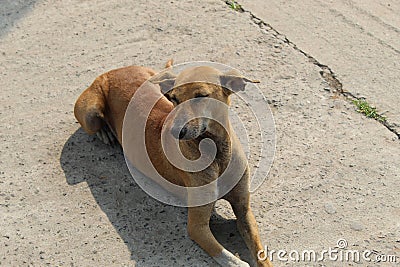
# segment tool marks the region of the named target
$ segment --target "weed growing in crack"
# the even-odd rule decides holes
[[[362,99],[358,99],[356,100],[352,100],[353,104],[355,104],[358,109],[357,111],[361,113],[370,118],[372,118],[380,122],[385,122],[387,118],[382,115],[378,114],[376,108],[371,106],[368,102]]]
[[[239,4],[234,0],[230,0],[226,1],[226,2],[230,8],[236,11],[243,12],[243,9],[241,5]]]

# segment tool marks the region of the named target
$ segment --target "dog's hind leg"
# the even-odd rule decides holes
[[[242,261],[230,252],[225,249],[215,238],[210,229],[209,224],[211,213],[213,209],[214,203],[213,203],[202,206],[196,207],[189,207],[188,214],[188,233],[191,239],[194,241],[219,263],[221,266],[228,267],[250,267],[246,262]]]
[[[107,124],[106,124],[97,132],[96,133],[97,136],[104,144],[114,146],[117,142],[116,138],[114,134],[111,130]]]
[[[100,131],[106,124],[104,120],[104,113],[106,106],[104,93],[102,87],[106,85],[106,80],[104,77],[100,76],[80,95],[75,104],[74,109],[74,114],[76,118],[81,125],[84,130],[89,134],[94,134]]]

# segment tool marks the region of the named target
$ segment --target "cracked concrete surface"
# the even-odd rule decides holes
[[[302,24],[304,31],[296,30],[296,37],[273,24],[287,14],[316,9],[314,0],[298,11],[290,3],[291,11],[272,9],[278,6],[272,3],[268,8],[262,6],[264,2],[253,8],[250,2],[243,2],[244,7],[283,34],[255,25],[248,13],[239,13],[229,9],[224,2],[215,0],[197,1],[59,1],[40,0],[25,2],[21,11],[20,1],[6,1],[2,4],[0,43],[2,90],[0,94],[1,131],[0,158],[0,266],[94,266],[215,266],[214,262],[186,236],[186,210],[161,204],[147,196],[134,182],[125,166],[121,151],[104,145],[81,131],[72,114],[74,100],[99,74],[116,67],[135,64],[161,68],[167,59],[173,58],[178,62],[197,60],[213,60],[239,68],[249,76],[261,80],[260,87],[270,103],[275,116],[277,135],[277,150],[274,164],[266,181],[252,196],[252,204],[264,243],[272,250],[313,249],[319,251],[335,246],[338,239],[346,238],[350,249],[371,249],[387,254],[400,254],[399,141],[395,135],[377,122],[356,112],[353,105],[332,93],[326,80],[321,77],[320,68],[286,42],[284,35],[300,48],[331,68],[348,91],[365,96],[380,109],[390,108],[389,118],[395,122],[397,110],[391,108],[397,91],[390,91],[395,88],[396,74],[395,49],[383,50],[369,58],[374,67],[364,69],[366,57],[361,57],[354,76],[347,70],[355,70],[345,46],[342,54],[326,47],[317,54],[303,46],[302,40],[312,40],[310,46],[317,42],[306,33],[317,28],[314,24]],[[211,225],[223,244],[246,260],[249,256],[234,226],[232,213],[225,202],[219,202]],[[368,8],[383,12],[362,20],[374,24],[381,20],[392,27],[387,37],[378,27],[377,36],[397,49],[395,36],[398,17],[375,3],[353,1],[356,10]],[[323,14],[340,30],[350,32],[341,24],[335,24],[335,16],[315,12],[310,17],[319,22]],[[368,85],[368,79],[389,90],[390,95],[373,90]],[[275,266],[310,266],[306,263],[287,263],[274,260]],[[396,264],[362,262],[362,266],[392,266]],[[355,43],[354,53],[366,49],[362,41]],[[330,32],[320,32],[315,39],[326,41]],[[325,261],[324,266],[338,266],[344,263]],[[361,266],[357,263],[345,263],[346,266]],[[392,63],[392,71],[384,71]],[[335,42],[343,39],[337,36]]]
[[[332,70],[343,85],[343,90],[350,93],[357,98],[365,98],[389,118],[385,126],[399,136],[400,130],[400,113],[398,107],[400,96],[399,84],[400,58],[400,20],[398,15],[400,11],[400,4],[396,1],[373,1],[351,0],[329,1],[313,0],[306,3],[301,3],[297,1],[249,1],[245,0],[240,2],[245,9],[251,10],[253,15],[268,22],[273,28],[282,33],[292,41],[298,48],[327,66]]]
[[[269,24],[262,20],[262,18],[256,16],[251,10],[247,10],[242,7],[244,6],[237,2],[237,6],[236,11],[243,13],[247,13],[251,15],[251,20],[256,24],[262,29],[270,31],[279,38],[283,40],[294,49],[302,54],[310,60],[310,62],[316,65],[321,68],[320,75],[326,80],[329,85],[332,92],[336,94],[340,94],[347,98],[351,101],[356,100],[365,100],[365,96],[359,96],[359,94],[348,91],[344,89],[343,84],[337,77],[337,76],[329,66],[322,63],[316,58],[309,53],[305,51],[300,48],[283,34],[278,31]],[[399,124],[395,122],[396,118],[389,117],[389,119],[381,113],[380,115],[386,119],[382,120],[375,119],[378,121],[390,131],[393,132],[400,140],[400,129],[398,126]],[[386,101],[392,101],[391,97],[390,99],[391,92],[387,92],[385,97],[384,97]],[[390,45],[383,43],[388,47],[395,51],[395,52],[400,53],[399,50],[395,49]],[[397,93],[397,88],[392,88],[392,92]],[[226,1],[229,7],[231,5],[231,1]],[[388,24],[384,24],[389,28],[394,28]],[[362,8],[356,8],[357,11],[361,12]],[[359,28],[359,25],[354,24],[355,28]],[[396,32],[400,32],[397,28]],[[379,95],[376,97],[380,97]]]

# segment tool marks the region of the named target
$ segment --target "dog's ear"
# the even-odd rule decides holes
[[[161,90],[162,93],[165,94],[171,89],[173,88],[175,82],[176,76],[174,73],[168,72],[163,72],[163,73],[156,75],[150,78],[149,81],[154,84],[158,84],[160,86]]]
[[[240,91],[244,91],[247,83],[260,83],[260,81],[258,80],[252,80],[243,76],[238,72],[235,70],[230,70],[230,71],[224,73],[224,74],[220,75],[220,82],[225,92],[229,95],[234,92],[235,93]]]
[[[166,64],[165,67],[165,68],[169,68],[172,67],[174,62],[173,59],[169,59]]]

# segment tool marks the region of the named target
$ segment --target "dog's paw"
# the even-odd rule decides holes
[[[114,145],[116,144],[116,139],[114,135],[111,131],[108,126],[103,126],[96,134],[97,136],[104,144],[113,146]]]
[[[214,260],[218,262],[219,264],[220,265],[226,267],[249,267],[251,266],[247,263],[241,260],[230,252],[225,249],[223,249],[223,250],[219,256],[214,257]]]

